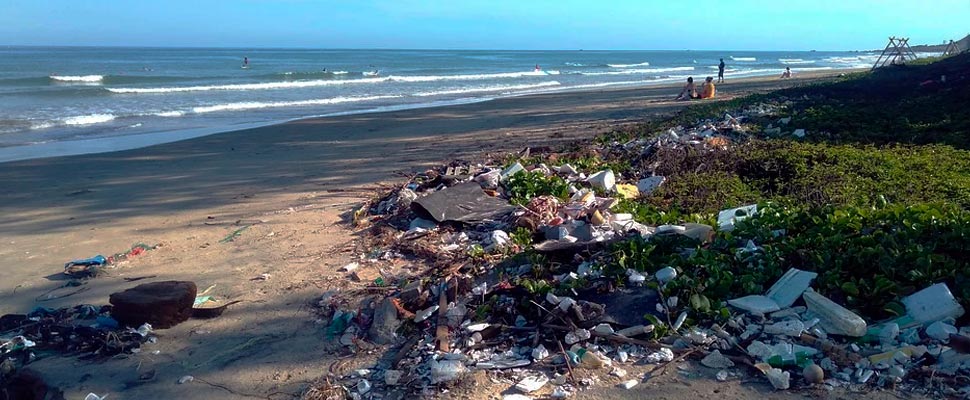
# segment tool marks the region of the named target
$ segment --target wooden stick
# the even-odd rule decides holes
[[[570,363],[570,359],[568,355],[565,351],[561,341],[557,340],[557,343],[562,355],[564,358],[568,373],[573,384],[576,385],[577,381],[573,373]]]
[[[421,338],[423,334],[413,334],[409,339],[398,351],[393,358],[391,362],[392,367],[396,369],[398,365],[408,353],[417,343]]]
[[[446,313],[448,309],[448,298],[447,294],[448,282],[442,284],[439,294],[439,305],[436,332],[436,337],[437,347],[439,351],[450,352],[449,331],[447,324],[448,320],[447,319]]]

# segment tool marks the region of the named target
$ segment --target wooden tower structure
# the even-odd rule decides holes
[[[909,38],[904,38],[890,37],[889,42],[873,66],[871,70],[888,65],[901,65],[905,64],[907,60],[915,60],[917,57],[915,53],[910,47],[908,43]]]

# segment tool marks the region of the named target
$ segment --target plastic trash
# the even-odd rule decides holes
[[[505,231],[499,230],[495,230],[490,233],[488,240],[488,245],[484,248],[488,252],[498,252],[503,251],[508,248],[511,242],[509,235]]]
[[[638,188],[636,186],[628,184],[617,184],[616,187],[617,194],[621,197],[625,199],[637,199],[640,195]]]
[[[818,273],[803,271],[795,268],[791,268],[768,289],[766,296],[775,301],[780,308],[789,308],[810,286],[812,281],[817,277]]]
[[[505,200],[490,196],[484,192],[478,182],[466,182],[449,187],[419,198],[411,204],[411,208],[416,211],[419,215],[429,217],[438,222],[452,221],[470,223],[474,223],[486,220],[497,220],[517,209]]]
[[[677,277],[677,273],[676,269],[668,266],[660,269],[655,274],[656,279],[663,285]]]
[[[516,162],[501,172],[500,176],[503,181],[520,172],[526,171],[520,162]]]
[[[439,305],[434,305],[416,313],[414,318],[414,322],[421,322],[429,318],[439,309]]]
[[[911,327],[915,324],[926,324],[948,318],[958,318],[964,314],[964,309],[954,297],[945,283],[939,283],[928,287],[901,300],[907,311],[907,315],[897,320],[901,328]]]
[[[768,325],[764,327],[764,332],[768,334],[777,335],[783,335],[796,337],[801,335],[801,334],[805,329],[803,322],[799,320],[787,320]]]
[[[564,339],[566,343],[570,345],[583,341],[587,340],[591,338],[591,334],[588,330],[584,329],[577,329],[577,330],[570,332],[566,334]]]
[[[704,366],[711,368],[718,369],[722,369],[729,368],[735,366],[734,362],[730,359],[725,356],[718,350],[715,350],[709,354],[702,359],[701,362]]]
[[[568,175],[577,175],[579,172],[572,165],[568,164],[563,164],[565,165],[560,166],[558,170],[559,172],[560,173]]]
[[[447,360],[437,361],[432,359],[430,362],[432,383],[434,384],[456,380],[466,369],[460,360]]]
[[[549,351],[541,344],[533,349],[531,354],[534,360],[540,361],[546,358],[550,355]]]
[[[370,391],[372,387],[371,383],[367,380],[365,379],[361,379],[356,386],[356,388],[357,392],[361,394],[365,394]]]
[[[190,375],[186,375],[181,377],[180,377],[177,382],[179,384],[183,384],[188,383],[194,381],[194,377]]]
[[[654,364],[662,362],[669,362],[674,359],[674,355],[671,349],[664,347],[657,351],[646,356],[645,359],[647,363],[652,363]]]
[[[718,221],[719,229],[723,231],[729,231],[733,230],[736,223],[749,217],[757,213],[758,205],[750,205],[746,206],[720,211],[718,215]]]
[[[389,386],[393,386],[397,385],[400,380],[403,376],[403,372],[399,370],[392,369],[384,370],[384,378],[385,384]]]
[[[754,314],[765,314],[777,311],[781,309],[777,302],[766,296],[758,295],[750,295],[744,297],[728,300],[728,304],[734,307],[748,312]]]
[[[90,393],[85,396],[84,400],[103,400],[107,398],[107,394],[100,396],[94,393]]]
[[[865,336],[863,337],[863,341],[874,343],[891,344],[899,336],[900,330],[899,325],[893,322],[892,322],[882,324],[869,327]]]
[[[948,342],[950,334],[957,334],[958,330],[955,326],[945,323],[941,321],[936,321],[928,326],[925,331],[926,335],[931,338],[944,342]]]
[[[861,337],[866,334],[867,326],[866,322],[860,317],[854,313],[812,290],[808,290],[803,293],[803,298],[807,304],[808,310],[817,315],[820,319],[819,325],[827,332],[831,334],[841,335],[855,337]]]
[[[645,178],[639,180],[637,184],[637,189],[641,195],[645,195],[649,194],[663,184],[666,180],[666,178],[662,176],[654,176]]]
[[[621,336],[628,337],[634,337],[643,334],[649,333],[653,331],[655,327],[652,325],[638,325],[626,328],[625,328],[616,332],[616,334]]]
[[[610,325],[606,323],[602,323],[593,327],[593,331],[599,334],[604,335],[611,335],[615,333],[613,327]]]
[[[615,176],[612,170],[607,169],[596,173],[587,178],[588,183],[595,188],[609,192],[615,191],[616,183]]]
[[[515,386],[516,389],[525,393],[529,393],[534,392],[539,390],[549,382],[549,378],[544,375],[535,376],[527,377],[518,382]]]
[[[622,382],[619,386],[625,389],[631,389],[636,386],[638,385],[639,381],[634,379],[635,380],[629,380]]]
[[[790,388],[790,373],[777,368],[769,368],[765,373],[766,377],[775,389],[780,390],[786,390]]]

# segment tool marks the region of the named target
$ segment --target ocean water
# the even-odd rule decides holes
[[[520,51],[229,49],[0,47],[0,148],[87,139],[147,134],[178,137],[189,130],[215,132],[309,117],[466,103],[524,94],[657,84],[716,75],[718,58],[726,59],[726,78],[779,74],[787,66],[796,72],[871,66],[878,54],[866,52],[622,51]]]

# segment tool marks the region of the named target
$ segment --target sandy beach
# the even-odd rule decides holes
[[[323,329],[306,305],[327,290],[361,288],[336,269],[353,259],[356,234],[345,222],[347,212],[400,175],[455,159],[478,159],[528,147],[561,145],[679,109],[689,103],[671,101],[680,88],[677,84],[644,88],[544,94],[455,106],[305,120],[117,152],[18,161],[0,164],[0,183],[5,189],[0,196],[0,256],[5,261],[0,286],[0,314],[27,312],[36,307],[64,307],[79,304],[106,304],[109,294],[152,280],[191,280],[221,300],[243,300],[220,318],[190,321],[158,333],[160,339],[137,354],[94,364],[56,355],[45,356],[31,365],[73,400],[92,392],[116,398],[285,398],[336,368],[353,369],[385,356],[386,348],[351,356],[323,338]],[[122,252],[137,242],[161,246],[121,264],[78,289],[63,288],[62,269],[67,260]],[[718,86],[720,99],[826,79],[841,71],[824,71],[786,80],[768,77],[731,81]],[[746,398],[762,395],[767,386],[742,386],[737,382],[712,388],[701,383],[665,387],[666,398]],[[179,386],[176,382],[183,375],[194,375],[196,382]],[[220,243],[228,234],[247,226],[234,241]],[[141,381],[137,377],[154,369],[153,379]],[[464,397],[477,398],[493,392],[481,391]],[[124,279],[151,276],[136,283]],[[252,279],[268,273],[268,280]],[[386,267],[409,268],[404,263]],[[334,368],[334,360],[346,359]]]

